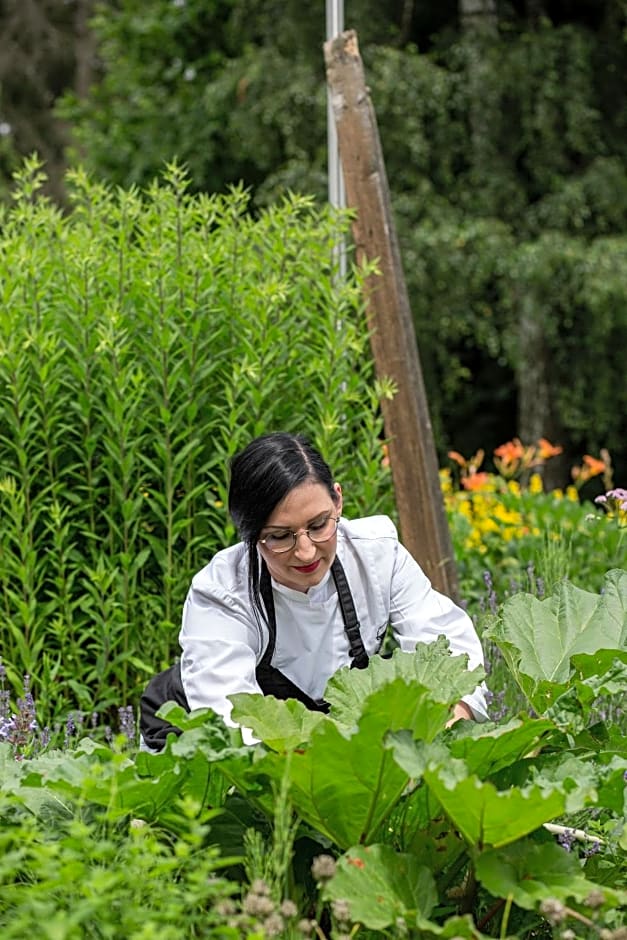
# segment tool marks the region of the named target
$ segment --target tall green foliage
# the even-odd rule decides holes
[[[5,215],[0,246],[0,408],[2,526],[0,532],[3,658],[17,689],[24,671],[37,678],[36,694],[47,715],[62,701],[88,710],[128,702],[147,675],[174,656],[181,607],[191,574],[236,536],[226,513],[229,458],[253,436],[271,429],[297,430],[310,434],[344,483],[349,511],[359,514],[393,509],[388,472],[381,464],[378,398],[360,300],[360,271],[338,283],[333,264],[333,246],[346,220],[314,209],[310,200],[292,196],[252,220],[241,188],[224,197],[189,196],[185,174],[174,165],[143,197],[135,190],[115,192],[75,171],[68,180],[74,211],[66,217],[37,194],[43,178],[36,163],[30,162],[21,173],[16,207]]]

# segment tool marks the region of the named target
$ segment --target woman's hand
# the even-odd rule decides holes
[[[462,719],[473,720],[472,712],[469,706],[464,702],[460,702],[455,705],[453,712],[453,715],[446,724],[446,727],[449,727],[459,720]]]

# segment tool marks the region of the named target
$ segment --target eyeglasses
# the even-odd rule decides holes
[[[275,554],[288,552],[296,546],[299,533],[286,529],[270,533],[258,541]],[[308,528],[301,530],[305,532],[312,543],[323,543],[331,539],[335,534],[341,517],[329,515],[311,524]]]

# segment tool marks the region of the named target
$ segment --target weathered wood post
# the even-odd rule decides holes
[[[386,434],[389,439],[389,453],[402,541],[421,566],[437,589],[457,599],[459,591],[453,550],[439,482],[438,463],[414,328],[391,208],[389,189],[375,115],[366,84],[355,31],[349,30],[326,42],[324,48],[327,76],[336,126],[348,206],[357,212],[352,228],[357,259],[376,260],[380,274],[370,277],[366,283],[367,313],[372,330],[371,342],[377,375],[391,377],[399,389],[393,400],[381,402]]]

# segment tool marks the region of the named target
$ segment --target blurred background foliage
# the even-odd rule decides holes
[[[356,29],[380,131],[438,450],[443,462],[450,447],[468,454],[483,446],[487,453],[515,434],[530,442],[544,436],[564,446],[563,456],[547,468],[548,484],[566,485],[569,467],[583,454],[609,449],[619,485],[627,473],[627,384],[624,379],[627,344],[627,67],[627,0],[397,0],[383,4],[368,0],[345,0],[345,26]],[[81,164],[95,177],[122,187],[145,187],[175,158],[188,168],[192,191],[223,192],[240,181],[250,190],[253,215],[292,191],[327,199],[326,91],[322,48],[325,32],[325,5],[271,0],[47,0],[35,4],[7,0],[0,11],[3,45],[0,61],[0,197],[9,198],[11,176],[25,155],[36,149],[46,164],[51,197],[68,209],[64,168]]]

